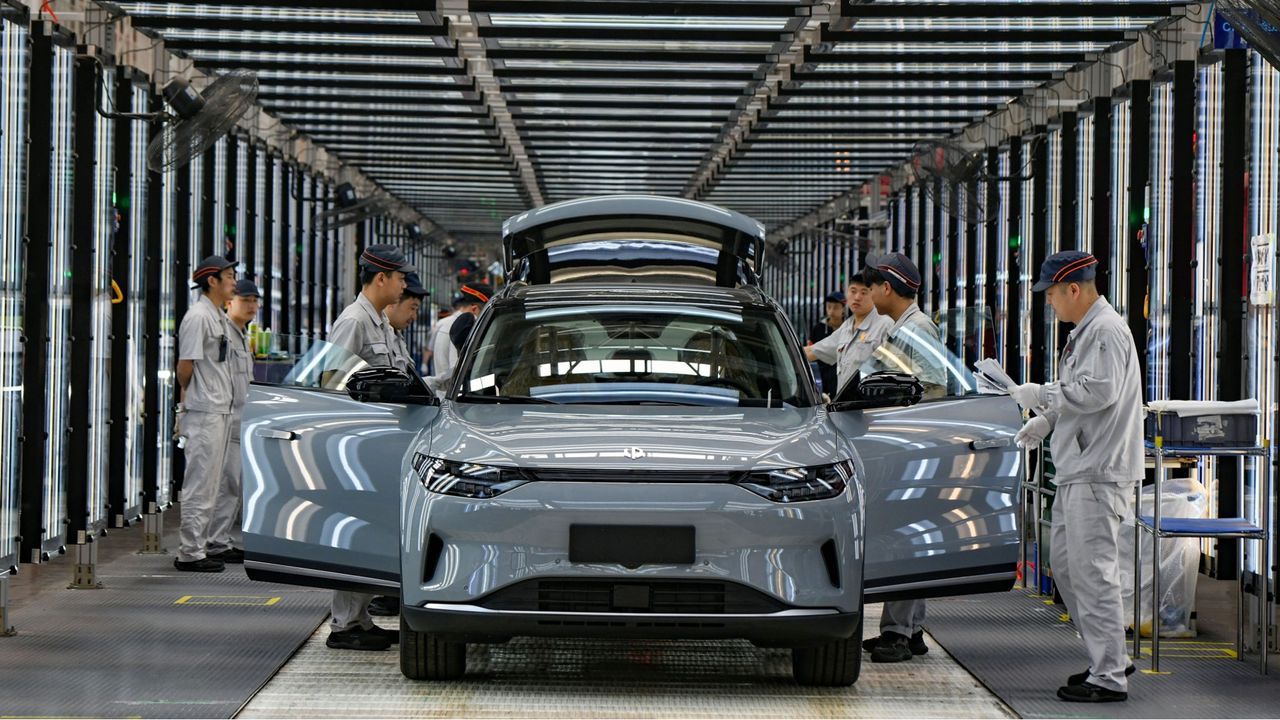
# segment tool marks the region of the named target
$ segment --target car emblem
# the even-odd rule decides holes
[[[642,448],[634,447],[623,449],[623,456],[632,459],[641,459],[646,457],[646,453]]]

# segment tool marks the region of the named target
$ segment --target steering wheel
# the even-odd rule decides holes
[[[729,387],[739,391],[749,398],[755,393],[755,390],[736,380],[726,377],[709,377],[696,379],[692,384],[696,386],[720,386]]]

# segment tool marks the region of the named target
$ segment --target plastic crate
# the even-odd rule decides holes
[[[1233,447],[1250,447],[1256,445],[1258,430],[1258,416],[1253,414],[1216,414],[1181,417],[1175,413],[1152,413],[1147,416],[1145,432],[1149,443],[1154,441],[1158,421],[1162,433],[1164,445],[1168,447],[1195,448]]]

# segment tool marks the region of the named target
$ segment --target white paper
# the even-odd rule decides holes
[[[998,387],[1002,388],[1006,392],[1018,386],[1018,384],[1011,379],[1003,369],[999,362],[994,359],[988,358],[979,359],[975,364],[975,369],[984,377]]]

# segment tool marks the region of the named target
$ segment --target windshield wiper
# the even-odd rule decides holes
[[[458,400],[465,402],[487,403],[500,404],[561,404],[549,399],[525,395],[483,395],[471,393],[465,393],[458,396]]]

